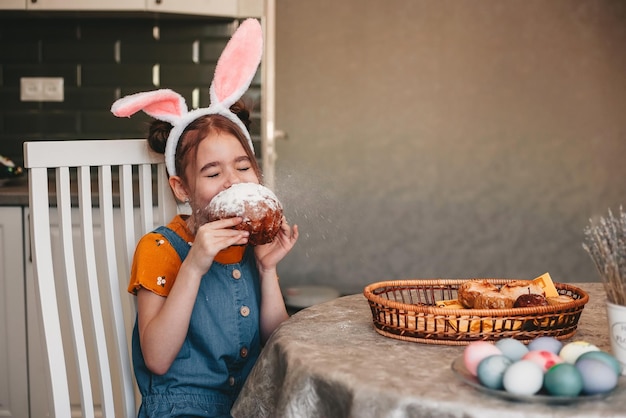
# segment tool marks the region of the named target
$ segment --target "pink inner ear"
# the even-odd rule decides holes
[[[239,27],[227,45],[220,57],[217,64],[213,83],[214,92],[217,100],[222,102],[234,94],[238,95],[233,101],[239,98],[246,90],[255,74],[262,56],[263,39],[261,25],[254,19],[247,19]]]
[[[164,89],[154,91],[137,93],[125,97],[116,101],[112,106],[111,110],[117,117],[127,117],[132,115],[141,110],[153,117],[169,121],[181,116],[186,112],[186,108],[184,100],[178,93],[168,89]]]
[[[163,100],[149,104],[143,107],[143,111],[152,116],[156,117],[166,115],[172,115],[181,116],[182,112],[180,106],[180,101],[178,97],[173,97]]]

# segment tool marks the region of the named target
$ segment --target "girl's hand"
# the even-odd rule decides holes
[[[299,234],[297,225],[290,227],[286,220],[287,219],[283,216],[280,230],[272,242],[255,247],[255,254],[257,261],[257,265],[261,274],[266,271],[275,270],[277,265],[294,246],[298,238]]]
[[[235,217],[206,223],[199,227],[193,244],[185,262],[190,264],[202,274],[206,273],[210,267],[214,259],[218,252],[232,245],[242,245],[248,242],[249,232],[235,229],[233,227],[241,223],[242,217]]]

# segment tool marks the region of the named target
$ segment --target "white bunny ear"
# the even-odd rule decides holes
[[[176,175],[175,162],[175,155],[178,142],[186,127],[194,120],[204,115],[219,114],[229,119],[237,125],[248,141],[249,148],[254,154],[254,147],[249,133],[242,121],[230,111],[230,107],[243,95],[248,88],[255,74],[262,57],[263,43],[262,27],[257,19],[246,19],[233,35],[226,46],[217,63],[214,78],[209,90],[211,103],[208,108],[201,108],[188,111],[184,98],[174,91],[166,89],[138,93],[119,99],[112,105],[111,110],[114,115],[120,117],[128,117],[141,110],[154,118],[173,124],[167,140],[164,154],[167,170],[170,176]]]
[[[129,117],[140,110],[157,119],[168,122],[174,125],[179,120],[187,113],[187,109],[185,101],[183,97],[174,91],[167,89],[154,90],[156,91],[136,93],[117,100],[111,107],[111,111],[115,116],[122,117]]]
[[[263,45],[263,38],[262,29],[258,20],[250,18],[243,21],[226,46],[219,59],[216,68],[214,77],[210,89],[210,99],[212,105],[220,104],[227,109],[239,99],[248,88],[255,74],[262,57]]]

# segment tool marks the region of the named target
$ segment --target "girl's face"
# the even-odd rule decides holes
[[[187,168],[190,187],[192,208],[200,209],[205,208],[214,196],[234,184],[246,182],[256,183],[260,182],[243,147],[236,137],[231,134],[223,132],[211,133],[199,143],[195,164]]]

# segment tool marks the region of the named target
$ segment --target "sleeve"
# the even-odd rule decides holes
[[[182,263],[178,254],[169,242],[159,233],[151,232],[142,237],[136,247],[131,270],[128,292],[136,294],[139,288],[145,288],[160,296],[168,296]]]

